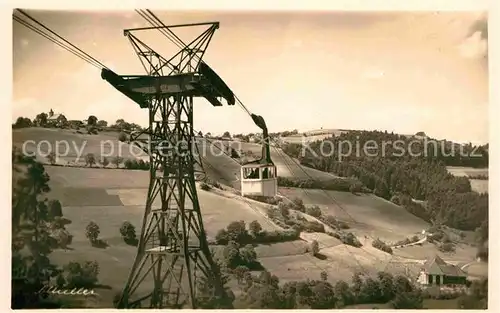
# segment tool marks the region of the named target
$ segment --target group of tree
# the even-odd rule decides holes
[[[455,177],[448,172],[446,165],[483,167],[488,165],[488,146],[474,147],[469,145],[463,146],[463,153],[451,153],[452,146],[444,146],[442,152],[439,146],[436,150],[432,144],[425,145],[421,142],[414,142],[410,145],[410,139],[405,137],[385,132],[353,131],[319,141],[310,144],[311,151],[305,148],[306,154],[301,154],[302,146],[297,144],[288,144],[282,148],[288,155],[298,158],[302,164],[346,178],[354,178],[361,182],[366,188],[382,198],[389,199],[395,196],[406,196],[408,200],[401,204],[414,214],[429,222],[439,223],[463,230],[473,230],[480,226],[482,222],[488,219],[488,194],[480,194],[471,190],[470,181],[465,177]],[[369,140],[373,140],[377,147],[385,147],[376,151],[364,151],[360,149],[349,154],[349,146],[341,142],[350,142],[352,147],[358,146],[363,147]],[[387,144],[401,140],[411,146],[411,151],[403,151]],[[427,205],[423,206],[412,201],[413,199],[426,201]],[[328,153],[335,146],[335,153]],[[331,144],[324,144],[327,140]],[[342,159],[339,155],[346,155]]]
[[[252,244],[248,244],[242,245],[234,241],[229,241],[225,246],[223,250],[223,265],[229,269],[235,269],[240,266],[244,266],[250,269],[257,269],[261,267],[257,260],[257,254]]]
[[[105,157],[100,158],[100,161],[93,153],[89,153],[85,155],[85,166],[92,167],[98,164],[105,168],[106,168],[111,164],[117,168],[123,163],[125,169],[136,170],[150,170],[150,163],[141,159],[138,160],[134,159],[126,159],[125,161],[123,157],[117,156],[111,158]],[[55,164],[55,158],[50,155],[47,157],[51,164]]]
[[[343,243],[355,247],[363,246],[354,234],[346,231],[350,227],[347,223],[337,219],[331,215],[323,215],[320,208],[316,206],[306,207],[301,198],[295,198],[290,201],[285,201],[281,198],[277,197],[247,196],[253,200],[269,204],[266,214],[275,224],[285,229],[285,232],[263,232],[264,237],[260,236],[259,241],[265,238],[265,242],[276,242],[294,240],[298,239],[301,232],[313,233],[316,232],[322,233],[338,239]],[[301,213],[307,214],[319,220],[320,221],[311,220],[304,217]],[[325,225],[333,229],[333,231],[327,231]],[[224,229],[221,234],[226,234]],[[222,244],[228,241],[221,241]]]
[[[264,230],[258,221],[253,221],[249,224],[247,229],[245,221],[233,221],[224,229],[219,230],[216,235],[215,240],[217,244],[226,245],[230,242],[235,242],[240,245],[262,243],[271,243],[291,241],[299,239],[300,232],[293,230],[285,230],[281,231],[277,230],[272,231]]]
[[[113,164],[117,169],[124,161],[123,157],[117,156],[116,156],[112,158],[105,157],[101,157],[100,160],[92,153],[89,153],[85,155],[85,165],[89,167],[92,167],[100,163],[103,167],[107,167],[109,164]]]
[[[98,120],[96,116],[90,115],[87,120],[87,125],[86,125],[81,121],[78,120],[70,121],[62,114],[57,115],[56,119],[50,120],[51,116],[44,112],[37,114],[33,120],[27,117],[18,117],[12,127],[15,128],[42,127],[51,127],[66,128],[70,127],[79,129],[81,127],[87,127],[87,132],[90,134],[97,134],[97,130],[103,130],[103,128],[107,127],[107,121],[103,120]]]
[[[26,117],[19,117],[15,120],[17,121],[11,126],[14,128],[25,128],[32,127],[33,125],[33,123],[31,119]]]
[[[142,127],[139,125],[135,123],[131,123],[127,122],[123,119],[117,119],[115,123],[109,126],[111,128],[120,131],[126,132],[135,131],[133,130],[138,131],[142,130]]]
[[[320,208],[316,206],[310,207],[306,207],[300,198],[295,198],[290,202],[287,203],[280,201],[277,206],[270,206],[267,211],[267,216],[278,225],[286,229],[290,229],[298,233],[305,232],[311,233],[316,232],[322,233],[338,239],[343,243],[355,247],[361,247],[362,245],[354,234],[345,230],[350,228],[345,222],[338,220],[333,215],[323,215]],[[318,219],[320,221],[309,220],[299,213],[305,213]],[[334,232],[325,230],[325,224],[334,230],[332,231]]]
[[[381,304],[390,303],[394,309],[418,309],[423,307],[423,298],[421,292],[416,288],[403,276],[394,276],[388,273],[381,272],[374,278],[357,273],[353,276],[351,284],[344,281],[339,281],[334,284],[330,283],[326,272],[321,273],[321,279],[317,280],[308,279],[300,281],[293,281],[280,284],[279,279],[267,271],[263,271],[257,276],[251,274],[249,270],[240,266],[237,273],[238,283],[243,290],[242,296],[236,299],[235,307],[242,307],[252,309],[337,309],[356,304]]]
[[[91,276],[91,283],[96,284],[98,271],[95,270],[97,263],[93,262],[83,266],[86,270],[89,266],[94,270],[77,271],[73,270],[75,262],[61,268],[52,263],[49,257],[54,249],[67,249],[72,240],[72,236],[64,226],[72,222],[63,217],[62,206],[56,199],[48,200],[46,196],[50,190],[49,183],[49,177],[41,163],[36,162],[34,158],[25,156],[15,147],[12,152],[12,165],[13,174],[12,197],[12,289],[11,305],[13,309],[43,308],[53,308],[63,306],[62,300],[50,298],[45,292],[38,292],[48,285],[56,285],[60,287],[85,287],[80,283]]]

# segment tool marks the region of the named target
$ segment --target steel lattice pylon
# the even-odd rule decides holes
[[[224,98],[230,105],[235,103],[231,92],[214,72],[201,60],[213,34],[218,27],[218,23],[201,23],[199,24],[156,27],[126,30],[125,34],[131,42],[147,72],[148,76],[120,76],[108,70],[103,70],[102,77],[149,112],[149,128],[142,133],[134,135],[131,141],[140,142],[146,135],[148,143],[141,147],[150,154],[150,181],[137,254],[127,282],[117,306],[121,308],[141,307],[160,308],[181,308],[186,304],[193,308],[199,308],[197,292],[198,288],[197,283],[204,283],[203,288],[213,291],[213,298],[221,300],[220,307],[227,307],[226,296],[218,267],[212,259],[205,233],[196,190],[194,169],[197,162],[192,151],[196,147],[193,126],[193,98],[204,97],[214,105],[223,105],[215,99]],[[136,31],[166,30],[175,36],[172,30],[176,27],[187,27],[193,25],[207,25],[208,29],[189,44],[185,44],[176,37],[177,42],[182,43],[181,50],[169,60],[165,59],[132,33]]]

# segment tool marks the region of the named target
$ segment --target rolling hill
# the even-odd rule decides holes
[[[330,214],[348,223],[351,230],[365,246],[357,248],[341,244],[335,239],[322,234],[313,233],[302,236],[303,240],[267,245],[261,245],[256,248],[260,262],[283,282],[305,278],[317,279],[323,270],[336,274],[328,276],[330,280],[349,280],[354,272],[364,269],[372,273],[383,270],[401,274],[411,268],[412,273],[417,271],[421,260],[437,250],[432,244],[423,248],[406,248],[394,256],[371,247],[371,239],[378,238],[389,241],[401,240],[421,232],[429,225],[397,205],[372,195],[356,195],[346,192],[279,188],[280,194],[287,198],[301,197],[306,205],[319,205],[324,214]],[[126,245],[121,238],[119,231],[121,225],[126,219],[137,227],[141,225],[149,180],[149,172],[140,170],[106,169],[58,166],[46,165],[46,171],[51,177],[49,198],[59,199],[63,206],[63,214],[73,222],[66,227],[74,236],[71,249],[54,251],[54,262],[62,265],[70,261],[97,260],[101,268],[100,281],[113,289],[102,292],[106,303],[98,306],[109,307],[112,297],[123,285],[135,256],[136,248]],[[144,153],[118,141],[116,133],[102,133],[98,135],[78,134],[68,130],[42,129],[32,128],[13,131],[13,144],[20,147],[29,139],[37,143],[47,141],[39,147],[46,153],[49,145],[55,147],[65,140],[70,143],[70,150],[60,162],[64,164],[83,162],[75,160],[76,156],[92,152],[97,156],[105,153],[110,156],[117,155],[118,149],[111,150],[110,146],[122,147],[121,152],[124,158],[144,157]],[[223,228],[233,221],[242,220],[248,223],[256,219],[267,230],[280,229],[264,215],[268,205],[240,197],[229,188],[222,190],[205,191],[198,188],[199,201],[208,237],[213,239],[219,229]],[[198,139],[198,146],[206,173],[209,177],[235,189],[239,189],[239,164],[225,154],[215,153],[204,139]],[[285,155],[273,149],[272,155],[280,176],[309,177],[316,179],[327,179],[335,176],[298,165]],[[93,219],[101,228],[100,238],[106,240],[110,246],[105,249],[91,247],[85,235],[85,227]],[[321,253],[327,257],[323,261],[305,252],[308,242],[315,239],[320,243]],[[464,247],[460,252],[460,262],[473,261],[475,250]],[[255,144],[241,144],[241,150],[251,151],[256,155],[260,155],[261,147]]]

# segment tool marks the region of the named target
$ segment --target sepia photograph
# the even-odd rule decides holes
[[[11,309],[93,308],[154,309],[488,309],[489,188],[489,126],[488,17],[487,11],[196,11],[159,9],[113,10],[47,10],[19,8],[12,11],[13,96],[12,101],[12,177]]]

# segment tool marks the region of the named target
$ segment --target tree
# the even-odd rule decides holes
[[[106,167],[110,163],[108,158],[107,157],[103,157],[101,161],[101,164],[104,166],[102,167]]]
[[[54,199],[49,201],[49,216],[52,220],[56,218],[57,217],[62,217],[63,215],[62,210],[62,206],[59,200]]]
[[[289,208],[285,203],[281,202],[278,206],[279,209],[281,214],[285,220],[289,218],[290,214],[290,212]]]
[[[319,206],[315,205],[316,206],[306,208],[306,212],[307,214],[317,218],[321,217],[321,208],[320,210]]]
[[[328,273],[325,271],[321,271],[320,276],[322,281],[327,281],[328,279]]]
[[[222,229],[218,231],[215,237],[217,244],[221,244],[223,245],[228,243],[229,239],[228,232],[224,229]]]
[[[222,136],[223,137],[231,138],[231,136],[229,132],[227,131],[225,131]]]
[[[96,126],[97,124],[98,119],[94,115],[90,115],[87,120],[88,125],[91,126]]]
[[[249,225],[249,229],[252,236],[256,237],[260,234],[262,230],[262,226],[261,225],[258,221],[254,220]]]
[[[303,201],[299,198],[297,197],[292,200],[295,209],[302,212],[305,212],[305,207]]]
[[[319,245],[317,241],[315,240],[314,239],[311,243],[310,247],[311,251],[311,253],[314,257],[315,256],[319,253]]]
[[[129,222],[125,221],[120,228],[120,233],[122,237],[127,244],[135,244],[137,243],[136,230],[134,226]]]
[[[58,229],[55,237],[57,241],[59,247],[66,249],[68,245],[70,245],[72,241],[73,236],[65,229]]]
[[[95,163],[96,165],[96,159],[94,154],[92,153],[88,153],[85,157],[85,161],[87,166],[92,167]]]
[[[47,156],[47,158],[51,165],[54,165],[56,163],[56,159],[57,159],[55,154],[54,152],[50,152]]]
[[[18,117],[16,121],[13,126],[15,128],[24,128],[31,127],[32,125],[32,121],[28,118],[22,117]]]
[[[60,115],[59,116],[57,122],[59,127],[63,128],[67,126],[68,125],[68,121],[66,117],[62,114]]]
[[[248,231],[246,230],[246,226],[244,221],[233,221],[228,225],[226,229],[228,234],[229,240],[232,240],[236,242],[242,242],[246,239],[248,235]]]
[[[66,281],[63,274],[61,273],[57,275],[56,282],[56,286],[59,288],[64,288],[64,287],[66,283]]]
[[[341,280],[336,283],[334,288],[334,292],[336,296],[339,307],[352,304],[354,299],[352,292],[347,282]]]
[[[120,132],[118,138],[118,140],[122,142],[126,142],[127,140],[127,134],[123,132]]]
[[[355,298],[358,298],[361,292],[363,285],[363,281],[361,277],[363,274],[358,272],[356,273],[354,273],[352,279],[352,287],[351,289]]]
[[[108,123],[108,122],[104,120],[100,120],[97,122],[97,126],[102,127],[107,127]]]
[[[386,302],[394,298],[394,285],[393,281],[394,277],[389,273],[385,272],[379,272],[377,275],[380,287],[380,290],[382,302]]]
[[[91,221],[86,227],[86,237],[89,239],[90,243],[94,244],[97,242],[99,234],[100,234],[100,229],[98,225],[93,221]]]
[[[216,263],[214,269],[215,271],[208,276],[202,276],[197,282],[197,289],[196,298],[199,309],[233,309],[233,302],[235,298],[234,294],[231,289],[227,286],[229,279],[228,275],[222,269],[220,264]],[[222,292],[222,294],[216,293],[215,277],[220,277],[222,284],[222,290],[216,288]]]
[[[249,244],[239,250],[240,257],[242,261],[243,262],[248,265],[250,265],[256,262],[257,260],[257,254],[253,246]]]
[[[408,292],[396,293],[395,297],[391,302],[392,305],[394,309],[422,309],[423,307],[423,299],[421,293],[418,291],[411,291],[413,292]]]
[[[48,117],[46,113],[39,113],[35,118],[35,123],[37,126],[44,127],[46,126]]]
[[[246,274],[250,272],[248,267],[243,265],[238,265],[234,270],[233,272],[238,281],[238,282],[240,285],[243,281],[246,275]]]
[[[361,301],[365,303],[379,303],[381,300],[381,293],[379,285],[375,280],[369,277],[365,280],[365,281],[360,291],[359,297],[359,301]]]
[[[227,245],[225,246],[223,251],[224,261],[225,265],[229,268],[234,268],[241,264],[241,258],[238,245],[235,241],[229,241]]]
[[[113,164],[116,165],[116,168],[119,168],[119,165],[123,162],[123,158],[119,156],[117,156],[113,158],[112,161]]]
[[[12,152],[12,171],[15,179],[12,185],[12,241],[11,272],[12,276],[11,295],[11,308],[18,309],[54,307],[54,303],[44,298],[44,294],[39,294],[39,290],[58,274],[57,266],[51,263],[48,256],[52,251],[51,247],[53,239],[50,235],[48,227],[49,215],[45,199],[38,200],[51,190],[48,185],[49,178],[43,166],[32,158],[24,156],[19,149],[14,148]],[[20,171],[21,166],[26,170]]]
[[[470,291],[468,295],[464,295],[460,297],[458,303],[460,309],[488,309],[488,279],[481,279],[483,280],[473,281],[469,289]]]
[[[401,293],[409,292],[413,291],[413,288],[410,282],[406,277],[399,275],[395,278],[394,285],[394,289],[396,294]]]
[[[67,288],[93,288],[98,281],[99,268],[99,264],[95,261],[87,261],[82,265],[81,263],[73,262],[68,263],[64,268],[65,272],[67,273],[66,278],[67,284]]]
[[[240,158],[240,156],[237,151],[233,148],[231,146],[230,150],[231,148],[230,152],[231,150],[231,158],[236,159],[236,158]]]
[[[311,289],[313,295],[311,303],[310,302],[311,309],[330,309],[335,307],[335,303],[336,301],[334,293],[334,289],[330,283],[323,281],[316,283]]]

